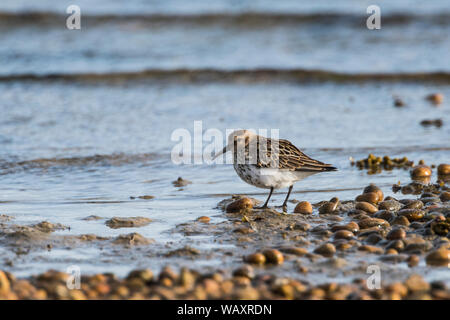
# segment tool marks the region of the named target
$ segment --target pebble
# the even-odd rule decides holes
[[[444,98],[443,94],[439,93],[434,93],[426,96],[426,100],[427,100],[435,105],[438,105],[442,103],[444,99]]]
[[[275,249],[268,249],[264,251],[263,252],[263,253],[266,258],[267,263],[278,264],[283,264],[284,260],[284,258],[283,254],[279,251]]]
[[[333,213],[336,211],[338,204],[338,202],[331,202],[331,201],[325,203],[319,207],[319,213],[322,214],[328,214]]]
[[[262,265],[266,263],[266,256],[261,253],[253,253],[255,254],[251,254],[245,257],[244,260],[245,261],[252,264]]]
[[[229,204],[226,208],[226,212],[230,213],[234,213],[239,212],[245,210],[252,209],[253,207],[253,203],[251,199],[247,198],[241,198],[243,199],[236,200]]]
[[[429,283],[424,280],[420,275],[414,274],[408,278],[405,282],[406,287],[412,292],[429,291],[430,287]]]
[[[394,211],[398,211],[402,206],[398,201],[394,200],[386,200],[379,203],[378,206],[380,210]]]
[[[360,251],[364,251],[370,253],[381,254],[383,253],[383,249],[382,248],[370,245],[362,245],[357,249]]]
[[[419,209],[403,209],[397,213],[401,216],[407,217],[408,221],[416,221],[421,220],[424,216],[424,211]]]
[[[302,201],[298,203],[294,209],[294,213],[309,215],[313,213],[313,209],[311,203],[307,201]]]
[[[441,175],[450,175],[450,164],[440,164],[438,167],[438,174]]]
[[[297,247],[287,247],[289,248],[285,248],[281,249],[281,251],[286,253],[298,256],[303,256],[307,254],[308,252],[309,251],[305,248]]]
[[[364,188],[363,193],[377,193],[378,197],[378,201],[383,201],[384,197],[384,195],[381,189],[377,186],[373,184],[370,185]]]
[[[385,220],[384,219],[372,218],[364,218],[358,222],[360,229],[365,229],[373,227],[389,227],[389,223]]]
[[[334,245],[331,243],[326,243],[316,248],[314,251],[316,253],[326,257],[330,257],[334,255],[336,253],[336,249]]]
[[[420,259],[418,255],[413,254],[409,256],[407,260],[406,260],[409,267],[414,267],[418,265],[420,261]]]
[[[425,165],[417,165],[411,170],[411,174],[410,172],[412,178],[429,177],[432,175],[432,171],[430,167]]]
[[[356,197],[355,201],[360,202],[366,202],[372,204],[376,204],[380,201],[378,193],[374,192],[370,192],[366,193],[363,193],[363,194]]]
[[[406,237],[406,233],[403,229],[399,228],[397,228],[392,230],[387,234],[386,238],[389,240],[395,240],[402,239]]]
[[[398,217],[394,218],[391,224],[394,225],[398,225],[409,226],[410,223],[408,219],[404,216],[396,216]]]
[[[444,192],[442,192],[440,196],[440,200],[443,202],[445,202],[450,201],[450,192],[446,191]]]
[[[109,227],[113,229],[123,228],[138,227],[144,226],[149,224],[152,220],[148,218],[144,217],[113,217],[105,222],[105,224]]]
[[[237,269],[233,272],[233,276],[237,276],[246,277],[250,279],[253,279],[255,275],[254,268],[249,265],[245,265]]]
[[[209,223],[211,219],[209,219],[211,218],[206,216],[202,216],[198,218],[197,217],[197,221],[203,223]]]
[[[443,247],[433,251],[429,253],[426,257],[426,261],[427,265],[438,266],[449,266],[450,262],[450,250]]]
[[[334,233],[334,238],[337,239],[350,239],[354,237],[354,235],[351,231],[345,230],[339,230]]]
[[[4,272],[0,270],[0,297],[5,296],[10,292],[10,282],[9,282],[8,278]]]
[[[378,210],[379,209],[370,203],[366,202],[356,202],[355,207],[357,209],[362,210],[368,213],[373,214],[377,212]]]

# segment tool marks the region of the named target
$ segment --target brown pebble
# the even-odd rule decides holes
[[[395,218],[394,219],[391,224],[394,225],[399,225],[408,226],[410,223],[408,219],[404,216],[399,216]]]
[[[307,254],[308,252],[309,251],[305,248],[297,247],[290,247],[286,248],[280,249],[284,252],[288,254],[290,254],[298,256],[303,256]]]
[[[408,221],[414,221],[421,220],[424,216],[424,211],[419,209],[403,209],[397,213],[401,216],[407,217]]]
[[[414,267],[418,265],[420,261],[420,257],[414,254],[410,255],[406,261],[407,261],[409,267]]]
[[[430,167],[425,165],[417,165],[412,169],[411,174],[410,172],[412,178],[430,177],[432,173],[432,171]]]
[[[372,218],[364,218],[358,222],[360,229],[366,229],[374,227],[389,227],[389,223],[385,220],[384,219]]]
[[[334,238],[337,239],[350,239],[354,237],[354,235],[351,231],[347,230],[339,230],[334,233]]]
[[[322,245],[321,245],[314,250],[314,252],[321,255],[326,257],[330,257],[334,255],[336,253],[336,249],[334,245],[331,243],[326,243]]]
[[[334,213],[337,208],[338,204],[338,202],[325,202],[324,204],[319,207],[319,213],[322,214],[327,214]]]
[[[362,210],[368,213],[373,214],[377,212],[378,211],[377,206],[376,208],[373,204],[366,202],[356,202],[355,207],[357,209]]]
[[[231,213],[233,213],[238,212],[243,210],[252,209],[253,207],[253,203],[251,199],[247,198],[244,198],[231,202],[226,208],[226,212]]]
[[[248,279],[253,279],[255,275],[253,267],[252,267],[249,265],[245,265],[237,269],[233,272],[233,276],[240,276],[250,278]]]
[[[198,218],[197,217],[197,221],[203,223],[209,223],[211,219],[209,219],[211,218],[206,216],[202,216]]]
[[[444,98],[443,94],[439,93],[434,93],[426,96],[426,100],[427,100],[435,105],[438,105],[442,103],[444,99]]]
[[[426,261],[427,265],[438,266],[449,266],[450,262],[450,250],[445,248],[446,247],[442,247],[429,253],[426,257]]]
[[[429,283],[424,280],[420,275],[414,274],[413,273],[405,282],[405,284],[409,291],[414,292],[427,291],[431,288],[430,287]]]
[[[266,258],[264,254],[258,252],[258,253],[251,254],[245,257],[244,260],[249,263],[253,264],[262,265],[266,263]]]
[[[277,264],[281,264],[284,262],[284,258],[282,253],[279,251],[275,249],[268,249],[262,252],[266,258],[266,260],[268,263]]]
[[[378,201],[383,201],[384,197],[384,195],[381,189],[382,188],[380,188],[373,184],[370,184],[370,185],[364,188],[363,193],[377,193],[378,197]]]
[[[406,233],[403,229],[399,228],[391,230],[388,234],[387,233],[386,239],[391,240],[397,240],[402,239],[406,237]]]
[[[438,174],[441,175],[450,175],[450,164],[440,164],[438,167]]]
[[[374,192],[369,192],[367,193],[363,193],[363,194],[356,197],[355,201],[360,202],[367,202],[371,204],[377,204],[379,201],[379,197],[378,193]]]
[[[378,254],[382,254],[383,252],[382,248],[376,247],[377,246],[367,245],[360,245],[362,246],[358,247],[358,250],[367,252],[372,253]]]
[[[308,215],[313,213],[313,209],[311,203],[307,201],[302,201],[298,203],[294,209],[294,213],[304,214]]]
[[[450,192],[446,191],[444,192],[442,192],[440,196],[440,200],[443,202],[445,202],[450,201]]]
[[[394,106],[397,107],[402,107],[406,104],[399,98],[395,98],[394,101]]]
[[[10,283],[8,279],[8,278],[4,272],[0,270],[0,298],[9,294],[10,290]]]

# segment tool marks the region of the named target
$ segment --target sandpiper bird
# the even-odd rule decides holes
[[[294,183],[314,174],[326,171],[335,171],[338,169],[330,165],[313,159],[307,156],[290,142],[288,140],[272,139],[257,135],[249,130],[236,130],[229,135],[228,140],[228,145],[215,155],[213,159],[229,151],[233,152],[233,162],[234,168],[241,179],[250,184],[260,188],[270,189],[269,195],[263,206],[258,208],[266,208],[274,189],[279,189],[289,187],[288,192],[282,206],[285,212],[287,208],[287,202],[293,187]]]

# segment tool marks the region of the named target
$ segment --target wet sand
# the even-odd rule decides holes
[[[450,299],[450,278],[448,268],[450,261],[450,198],[449,175],[439,175],[436,182],[430,183],[431,168],[424,165],[416,165],[411,172],[413,180],[403,185],[392,184],[397,196],[384,197],[383,191],[374,185],[367,186],[355,200],[340,200],[336,197],[313,204],[305,201],[291,200],[291,212],[284,213],[274,208],[264,209],[252,209],[259,201],[240,194],[219,201],[216,210],[225,220],[214,224],[208,216],[201,216],[190,222],[179,224],[170,232],[183,235],[183,242],[162,245],[137,233],[124,233],[116,237],[103,237],[90,234],[75,236],[54,235],[55,231],[69,228],[61,224],[45,222],[27,226],[14,224],[14,219],[6,215],[0,216],[0,232],[6,247],[18,257],[36,251],[96,246],[101,247],[115,264],[124,263],[132,256],[148,256],[150,265],[160,265],[159,271],[144,268],[131,271],[126,277],[119,277],[111,273],[82,275],[80,289],[70,290],[65,286],[70,274],[58,271],[51,271],[23,278],[8,272],[0,272],[0,298],[12,299],[260,299]],[[111,228],[139,227],[149,224],[151,220],[141,217],[112,218],[104,223]],[[191,244],[192,238],[210,237],[221,245],[221,249],[208,250]],[[373,268],[377,268],[381,276],[379,286],[372,279]],[[444,174],[450,169],[450,165],[442,165],[437,169]],[[91,216],[85,220],[97,220],[101,217]],[[208,264],[207,261],[218,261],[220,265]],[[412,193],[417,199],[405,198]],[[11,257],[12,266],[18,259]]]

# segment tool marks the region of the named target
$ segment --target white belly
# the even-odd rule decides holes
[[[234,164],[234,168],[241,179],[250,184],[260,188],[264,188],[269,189],[271,188],[278,189],[290,187],[292,185],[296,182],[305,178],[315,173],[313,172],[299,172],[286,170],[272,169],[260,169],[253,165],[240,165]]]

